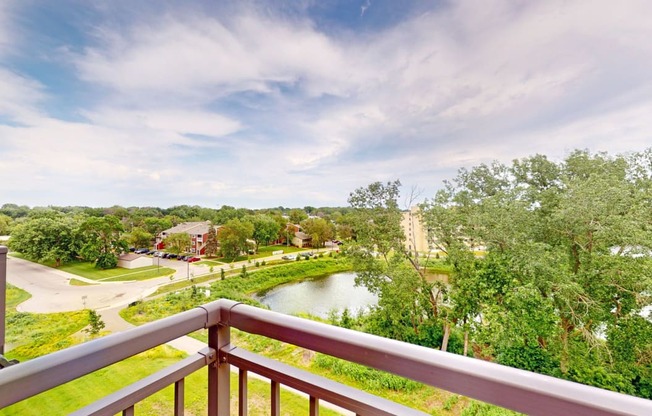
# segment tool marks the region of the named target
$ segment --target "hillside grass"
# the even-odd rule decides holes
[[[67,312],[48,314],[36,314],[17,311],[15,307],[31,297],[27,292],[11,285],[7,285],[6,321],[5,348],[7,358],[23,361],[41,356],[73,345],[82,341],[85,337],[78,332],[88,325],[88,311]]]

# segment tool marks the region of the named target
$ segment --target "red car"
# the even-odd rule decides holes
[[[198,261],[202,260],[198,257],[192,257],[187,260],[189,263]]]

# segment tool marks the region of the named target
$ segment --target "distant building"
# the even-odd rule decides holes
[[[293,245],[300,248],[306,247],[310,247],[312,244],[312,237],[304,232],[298,231],[294,234],[292,241]]]
[[[117,266],[128,269],[133,269],[143,267],[150,266],[154,263],[150,257],[138,254],[130,253],[119,255]]]
[[[155,249],[160,250],[165,248],[165,238],[171,234],[182,233],[186,233],[190,235],[191,239],[191,245],[189,248],[189,252],[201,255],[205,254],[205,248],[211,223],[210,221],[205,221],[203,222],[184,222],[162,232],[158,236],[157,235]]]
[[[434,245],[429,244],[428,233],[421,222],[419,216],[418,207],[413,207],[411,210],[403,212],[403,217],[401,223],[405,236],[405,246],[408,251],[427,252],[435,250]]]

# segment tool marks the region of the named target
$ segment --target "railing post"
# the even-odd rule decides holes
[[[216,361],[208,366],[208,412],[209,416],[230,416],[230,366],[220,352],[220,349],[230,344],[230,327],[221,323],[210,327],[208,339],[209,346],[217,351],[218,357]]]
[[[6,278],[7,256],[8,248],[0,245],[0,355],[4,354],[6,321],[5,322],[6,302]]]

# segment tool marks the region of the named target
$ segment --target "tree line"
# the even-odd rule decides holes
[[[349,228],[347,208],[315,208],[311,207],[288,209],[282,208],[257,211],[226,206],[216,210],[190,206],[180,206],[164,210],[157,208],[125,208],[116,206],[108,208],[68,207],[42,207],[30,208],[13,204],[4,204],[0,209],[0,235],[11,235],[9,246],[32,260],[50,262],[58,267],[67,262],[80,260],[94,262],[97,267],[105,269],[116,267],[119,255],[132,247],[152,247],[156,237],[163,231],[183,222],[194,221],[211,221],[206,249],[209,256],[221,255],[230,260],[250,250],[257,251],[260,246],[282,241],[290,241],[299,228],[311,235],[315,246],[323,246],[324,242],[334,238],[338,224],[345,236]],[[185,233],[176,233],[166,237],[167,250],[176,254],[188,251],[191,243],[190,236]]]
[[[375,183],[350,193],[349,203],[354,210],[356,243],[348,250],[358,273],[358,282],[379,295],[379,305],[355,324],[359,329],[410,342],[489,360],[499,363],[652,399],[652,324],[649,313],[652,302],[652,149],[641,153],[613,156],[576,150],[558,164],[541,155],[515,160],[510,164],[495,162],[461,170],[432,198],[418,205],[419,216],[429,234],[430,243],[452,272],[447,282],[428,278],[432,255],[408,250],[400,224],[401,212],[398,202],[401,182]]]

